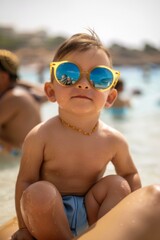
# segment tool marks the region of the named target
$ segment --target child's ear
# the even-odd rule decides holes
[[[53,84],[50,82],[46,82],[44,86],[44,90],[49,101],[54,102],[56,101],[55,92],[54,91]]]
[[[106,100],[105,106],[106,108],[110,108],[113,104],[117,97],[117,90],[113,88],[114,89],[111,89],[109,94]]]

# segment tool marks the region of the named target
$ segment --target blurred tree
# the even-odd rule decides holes
[[[153,53],[158,52],[158,49],[152,45],[151,45],[147,43],[144,45],[144,51],[148,53]]]
[[[0,48],[5,49],[12,50],[10,51],[15,50],[16,50],[20,48],[27,46],[25,45],[27,44],[25,39],[17,37],[7,37],[0,34]]]

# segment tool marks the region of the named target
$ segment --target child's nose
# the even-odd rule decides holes
[[[80,79],[76,86],[81,89],[90,89],[91,86],[90,85],[89,81],[84,77],[81,79]]]

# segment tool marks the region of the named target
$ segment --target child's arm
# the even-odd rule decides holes
[[[141,187],[141,183],[139,175],[135,165],[130,154],[128,144],[124,137],[121,135],[119,135],[117,140],[116,143],[116,148],[117,150],[112,162],[115,168],[117,174],[121,176],[126,179],[129,184],[131,188],[131,191],[133,191]]]
[[[19,226],[19,229],[26,229],[26,227],[22,217],[22,215],[20,207],[20,200],[25,189],[30,185],[38,181],[39,179],[40,169],[42,162],[44,145],[42,139],[44,138],[37,133],[40,125],[39,125],[33,129],[27,136],[24,142],[23,147],[23,152],[18,176],[16,186],[16,209]]]

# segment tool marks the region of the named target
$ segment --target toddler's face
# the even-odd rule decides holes
[[[106,99],[107,100],[109,95],[112,90],[107,90],[103,92],[98,91],[92,87],[90,82],[88,81],[86,75],[85,71],[86,72],[92,68],[99,65],[103,65],[109,67],[110,67],[110,62],[108,58],[108,57],[104,51],[100,49],[93,48],[89,50],[84,52],[78,52],[76,51],[71,53],[64,57],[61,61],[65,60],[73,62],[77,64],[82,69],[83,73],[80,80],[75,85],[67,87],[60,85],[57,81],[53,80],[53,87],[55,95],[55,98],[59,105],[61,109],[63,109],[67,111],[73,111],[80,114],[87,113],[99,113],[106,103]]]

